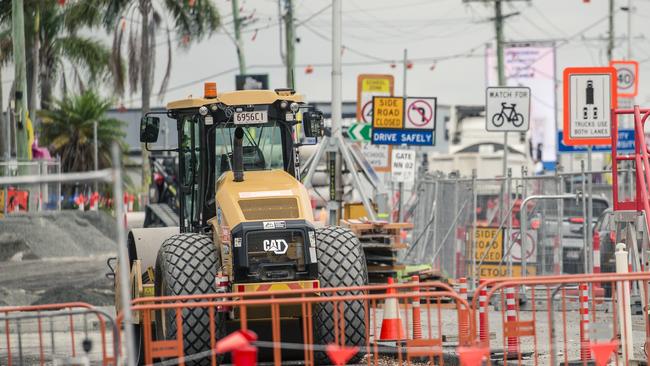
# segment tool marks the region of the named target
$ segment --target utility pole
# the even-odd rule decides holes
[[[632,59],[632,50],[631,43],[632,35],[631,37],[632,29],[632,14],[633,10],[631,0],[628,0],[627,5],[627,59],[630,60]]]
[[[28,108],[27,105],[27,90],[26,71],[25,48],[24,13],[23,0],[12,0],[12,29],[13,49],[15,69],[15,90],[14,94],[15,106],[16,130],[17,148],[17,160],[27,160],[29,157],[28,137],[27,133],[26,120]]]
[[[342,39],[342,0],[332,0],[332,77],[331,134],[333,138],[341,135],[342,101],[342,59],[341,55]],[[330,200],[328,204],[329,216],[329,225],[338,225],[338,221],[341,211],[342,187],[341,171],[342,169],[341,153],[336,146],[330,145],[328,152],[328,165],[330,184]],[[289,33],[293,34],[287,25],[287,40]],[[290,51],[287,43],[287,61]],[[287,63],[287,70],[289,70],[289,63]],[[335,138],[329,141],[336,141]]]
[[[241,37],[241,20],[239,12],[239,7],[238,0],[232,0],[232,11],[233,17],[235,38],[236,44],[239,67],[239,71],[240,75],[244,75],[246,73],[245,54],[244,56],[243,43]]]
[[[609,35],[607,51],[608,60],[610,61],[613,59],[614,41],[614,0],[609,0],[609,12],[608,16],[609,24]]]
[[[505,75],[503,53],[503,22],[502,5],[501,0],[495,0],[495,22],[496,44],[497,72],[498,70],[498,86],[505,86],[506,82]],[[507,176],[508,146],[508,133],[504,131],[503,156],[503,177]],[[503,205],[502,209],[506,209]]]
[[[9,141],[9,137],[8,135],[10,130],[9,128],[8,117],[6,121],[2,104],[3,99],[2,76],[2,66],[0,66],[0,160],[9,160],[10,154]],[[2,56],[2,52],[0,50],[0,56]]]
[[[295,34],[293,14],[293,0],[285,0],[285,14],[284,18],[285,24],[286,57],[286,73],[287,87],[291,88],[295,87],[294,73],[295,63]]]

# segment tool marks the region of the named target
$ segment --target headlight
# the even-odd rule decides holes
[[[199,109],[199,114],[203,116],[206,116],[208,113],[208,108],[204,106],[201,106]]]
[[[294,102],[290,104],[290,108],[293,113],[297,113],[298,112],[300,107],[299,104]]]

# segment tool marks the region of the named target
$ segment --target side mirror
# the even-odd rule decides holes
[[[141,118],[140,127],[140,142],[145,143],[155,143],[158,139],[159,130],[160,122],[160,118],[153,116],[145,116]]]
[[[303,112],[303,118],[304,136],[308,138],[315,138],[317,139],[323,136],[324,129],[324,125],[323,112],[316,110],[310,110]]]

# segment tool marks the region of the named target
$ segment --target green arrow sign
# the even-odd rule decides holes
[[[357,123],[353,123],[348,129],[348,135],[351,140],[358,141],[371,141],[372,129],[371,124]]]

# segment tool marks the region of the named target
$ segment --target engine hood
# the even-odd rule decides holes
[[[313,213],[308,193],[304,185],[283,170],[267,170],[265,171],[245,171],[243,182],[234,182],[234,174],[230,171],[223,174],[217,182],[217,191],[216,196],[218,215],[223,215],[219,219],[224,220],[226,225],[232,228],[242,222],[251,221],[266,221],[302,219],[313,223]]]

